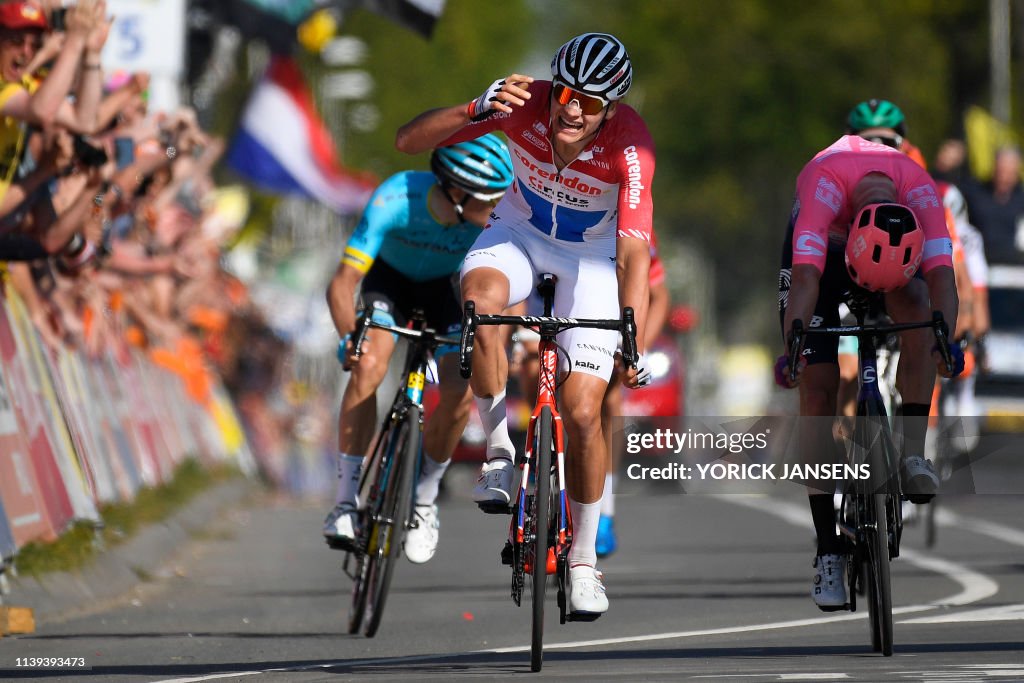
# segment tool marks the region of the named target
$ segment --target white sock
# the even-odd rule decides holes
[[[570,570],[573,566],[582,564],[595,567],[597,558],[595,547],[600,515],[600,502],[585,504],[569,498],[573,529],[573,539],[568,558]]]
[[[424,452],[422,459],[420,476],[416,488],[415,505],[432,505],[435,501],[439,491],[439,485],[451,459],[439,464]]]
[[[606,473],[603,493],[600,501],[601,505],[600,514],[605,517],[614,517],[615,510],[613,489],[614,485],[614,475],[610,473]]]
[[[482,397],[475,397],[475,401],[487,441],[487,457],[488,461],[498,458],[503,458],[514,461],[515,448],[508,433],[507,414],[505,399],[507,393],[503,389],[492,398]]]
[[[338,481],[335,505],[344,503],[358,507],[357,497],[363,461],[363,457],[339,452],[338,457]]]

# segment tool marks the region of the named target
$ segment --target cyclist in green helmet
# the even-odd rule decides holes
[[[875,128],[889,128],[902,138],[906,135],[905,126],[905,117],[901,109],[891,101],[880,99],[870,99],[857,104],[850,112],[847,119],[848,132],[856,134],[866,129]]]

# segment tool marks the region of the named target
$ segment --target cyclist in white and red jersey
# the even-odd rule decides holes
[[[553,56],[551,82],[516,73],[496,81],[472,102],[428,111],[398,129],[396,147],[410,154],[500,129],[507,135],[517,179],[491,214],[491,221],[467,255],[462,272],[463,300],[473,300],[480,314],[496,314],[528,297],[540,273],[549,272],[558,276],[554,311],[560,316],[615,319],[627,305],[635,309],[641,358],[637,368],[622,369],[623,382],[632,389],[646,382],[643,340],[647,308],[653,204],[651,193],[655,154],[648,128],[633,109],[621,103],[632,82],[632,66],[622,42],[609,34],[587,33],[570,40]],[[605,444],[601,428],[601,404],[613,367],[618,339],[615,331],[576,329],[560,334],[559,342],[572,360],[571,372],[561,387],[562,415],[568,433],[567,478],[574,532],[570,555],[570,612],[598,616],[609,607],[596,565],[595,541],[605,476]],[[506,511],[510,498],[514,447],[508,435],[504,397],[508,371],[507,357],[497,328],[482,327],[477,336],[471,384],[487,437],[487,459],[473,496],[484,511]],[[563,358],[562,372],[571,370]]]
[[[779,281],[779,304],[784,336],[789,334],[794,319],[813,327],[835,325],[838,321],[838,304],[853,286],[884,293],[886,310],[896,323],[929,320],[931,310],[941,311],[950,329],[956,329],[957,297],[952,265],[952,246],[934,180],[919,166],[896,148],[848,134],[817,154],[800,172]],[[903,331],[897,385],[904,400],[903,448],[901,463],[903,494],[916,504],[931,501],[939,483],[930,463],[922,457],[927,420],[936,367],[943,376],[950,376],[936,351],[931,329]],[[832,491],[810,491],[809,500],[818,541],[812,596],[819,608],[828,611],[845,608],[847,601],[843,547],[836,531]],[[822,335],[810,335],[802,350],[798,378],[801,416],[835,417],[839,374],[836,358],[838,339]],[[776,365],[776,382],[790,388],[788,347]],[[957,361],[954,374],[962,369],[963,359],[959,345],[950,343],[950,352]],[[814,458],[831,458],[831,454],[820,451]]]

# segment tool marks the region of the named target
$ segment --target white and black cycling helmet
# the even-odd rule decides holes
[[[570,40],[559,49],[552,60],[551,69],[553,78],[578,91],[610,102],[619,100],[625,96],[631,86],[632,76],[632,66],[624,45],[612,35],[603,33],[585,33]]]

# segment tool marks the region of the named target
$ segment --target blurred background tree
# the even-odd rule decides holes
[[[337,36],[357,44],[359,54],[340,67],[323,53],[295,48],[347,166],[384,177],[406,168],[427,168],[427,154],[413,159],[393,149],[394,130],[423,109],[471,99],[496,77],[516,70],[547,78],[550,56],[565,39],[585,31],[609,31],[624,40],[636,67],[636,79],[627,101],[644,115],[658,148],[655,227],[670,267],[675,297],[700,309],[702,322],[725,343],[756,341],[775,345],[778,334],[774,311],[776,271],[795,178],[804,162],[843,133],[846,114],[856,102],[877,96],[895,101],[907,115],[909,137],[930,158],[943,138],[963,135],[963,115],[968,106],[989,104],[989,3],[971,0],[848,1],[747,0],[712,3],[695,0],[629,3],[607,0],[552,3],[541,0],[509,0],[499,3],[447,0],[429,39],[352,1],[338,15]],[[245,90],[260,70],[258,55],[248,42],[238,55],[234,78],[223,88],[211,115],[212,126],[228,133],[243,105]],[[342,73],[362,84],[362,94],[331,96],[331,79]],[[208,0],[193,0],[193,7],[215,17],[221,6]],[[1024,0],[1011,0],[1011,20],[1019,23],[1024,15]],[[214,44],[189,38],[196,50],[215,51]],[[1023,70],[1012,69],[1018,87]]]
[[[988,7],[977,0],[910,0],[903,2],[831,0],[815,3],[786,0],[705,3],[699,1],[626,3],[600,0],[572,3],[523,2],[481,3],[470,0],[450,0],[430,42],[368,12],[354,12],[345,18],[341,31],[365,40],[370,52],[365,67],[378,83],[373,98],[381,113],[375,131],[345,137],[345,163],[384,175],[412,166],[426,167],[426,158],[411,159],[393,151],[393,131],[422,109],[471,99],[495,77],[518,70],[546,78],[548,60],[559,44],[573,35],[590,30],[613,32],[628,46],[637,74],[628,101],[644,115],[657,145],[658,163],[655,183],[656,229],[668,255],[680,244],[687,244],[713,266],[719,332],[726,341],[775,341],[775,276],[795,178],[804,162],[843,133],[846,114],[856,102],[873,97],[893,99],[907,115],[909,138],[930,156],[943,138],[961,135],[961,113],[969,104],[988,102]]]

